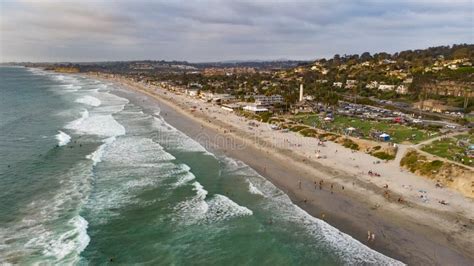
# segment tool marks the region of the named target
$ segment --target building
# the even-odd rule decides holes
[[[306,113],[311,113],[315,112],[316,109],[317,111],[317,106],[312,102],[310,101],[304,100],[298,102],[291,107],[291,111],[293,114]]]
[[[352,88],[356,87],[357,83],[357,80],[346,80],[346,85],[345,87],[349,89]]]
[[[426,84],[423,85],[423,89],[427,91],[428,93],[433,94],[447,96],[453,96],[462,97],[466,96],[470,97],[474,97],[474,90],[471,88],[474,88],[474,82],[470,82],[466,81],[465,82],[455,81],[437,81],[432,83]]]
[[[263,105],[255,104],[250,104],[243,107],[243,110],[248,111],[254,113],[268,112],[269,110],[265,107]]]
[[[236,99],[235,96],[228,94],[214,94],[212,98],[211,99],[212,102],[217,103],[225,103],[233,101]]]
[[[335,87],[342,88],[343,84],[342,82],[333,82],[333,87]]]
[[[186,89],[185,92],[185,94],[189,96],[194,97],[198,96],[199,92],[199,90],[195,89]]]
[[[371,81],[370,83],[366,85],[366,88],[371,89],[377,89],[379,85],[380,84],[376,81]]]
[[[221,108],[228,111],[232,111],[237,110],[242,108],[242,105],[234,103],[229,103],[227,104],[222,104]]]
[[[398,87],[397,85],[396,92],[398,94],[400,94],[405,95],[403,94],[408,94],[408,87],[404,85],[399,85]]]
[[[455,112],[462,111],[462,108],[458,108],[445,105],[441,101],[435,100],[429,99],[431,100],[427,100],[420,102],[414,103],[414,107],[418,109],[422,109],[424,111],[435,112],[440,113],[451,112]]]
[[[244,74],[251,74],[256,73],[256,69],[251,67],[230,67],[228,68],[206,68],[202,71],[204,76],[225,75]]]
[[[266,106],[272,105],[278,103],[283,103],[284,100],[282,96],[277,94],[275,95],[266,96],[264,95],[257,95],[253,96],[256,104]]]
[[[382,84],[378,86],[378,90],[383,91],[392,91],[397,87],[394,85],[390,85]]]

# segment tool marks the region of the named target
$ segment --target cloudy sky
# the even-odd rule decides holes
[[[177,1],[169,0],[162,1],[66,0],[61,1],[45,0],[0,0],[0,61],[86,61],[143,59],[186,60],[194,62],[227,60],[272,59],[312,59],[331,56],[336,53],[343,54],[386,51],[393,52],[401,50],[459,43],[474,43],[474,0],[314,0],[310,1],[230,0]]]

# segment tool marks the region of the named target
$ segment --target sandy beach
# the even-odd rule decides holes
[[[474,202],[449,188],[436,188],[434,182],[401,170],[399,166],[400,154],[409,147],[402,146],[396,159],[388,163],[376,163],[377,159],[362,152],[354,152],[330,141],[318,146],[318,139],[304,137],[296,133],[275,131],[267,124],[254,121],[251,127],[249,121],[217,106],[181,95],[177,95],[155,87],[150,87],[123,79],[109,79],[108,82],[113,82],[126,90],[117,92],[145,107],[149,105],[159,105],[162,114],[170,124],[194,139],[213,152],[222,153],[246,163],[288,194],[295,203],[315,217],[322,219],[377,251],[411,265],[472,265],[474,261],[473,249],[474,245]],[[367,244],[367,230],[375,233],[375,240]],[[380,176],[368,175],[369,171],[380,174]],[[441,200],[448,201],[448,205],[439,204]],[[387,198],[386,190],[391,195]],[[317,153],[325,159],[318,158]],[[105,79],[105,77],[90,77]]]

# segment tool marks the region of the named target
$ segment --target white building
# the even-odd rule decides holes
[[[408,92],[408,87],[404,85],[399,85],[396,89],[396,93],[399,94],[407,94]]]
[[[185,94],[192,97],[196,97],[197,96],[199,91],[195,89],[186,89],[185,93],[187,93]]]
[[[333,88],[334,87],[342,88],[343,84],[342,82],[334,82],[333,84]]]
[[[229,111],[233,111],[238,109],[242,107],[238,104],[224,104],[220,107],[223,109]]]
[[[378,90],[385,91],[392,91],[397,87],[394,85],[388,85],[382,84],[378,86]]]
[[[366,88],[371,89],[377,89],[379,87],[379,83],[376,81],[371,81],[370,83],[366,85]]]

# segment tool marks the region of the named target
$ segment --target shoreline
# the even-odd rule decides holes
[[[202,144],[205,148],[239,160],[247,164],[287,194],[293,202],[314,217],[321,219],[323,213],[325,221],[366,245],[367,229],[376,233],[376,240],[367,247],[408,264],[417,264],[443,265],[447,264],[468,265],[474,260],[473,255],[469,253],[470,240],[462,241],[472,235],[472,224],[463,232],[458,230],[456,239],[440,229],[443,224],[438,225],[432,220],[419,221],[413,219],[413,213],[423,212],[422,219],[440,217],[444,220],[451,220],[454,214],[443,211],[436,212],[421,206],[402,206],[392,203],[388,203],[379,208],[373,209],[374,203],[385,199],[376,193],[382,194],[380,189],[373,185],[362,182],[344,171],[319,164],[301,161],[302,157],[287,151],[266,145],[264,141],[260,142],[258,138],[249,141],[244,133],[217,122],[206,123],[206,119],[213,118],[187,111],[171,99],[167,99],[165,95],[150,92],[140,84],[133,84],[129,81],[114,79],[104,79],[140,95],[144,95],[157,103],[164,114],[164,119],[179,130]],[[336,184],[332,194],[326,182],[322,190],[315,189],[313,181],[323,180]],[[245,143],[237,149],[229,149],[229,140],[233,143]],[[297,185],[300,179],[302,184],[301,190]],[[102,79],[91,74],[91,78]],[[465,236],[459,235],[467,232]]]

